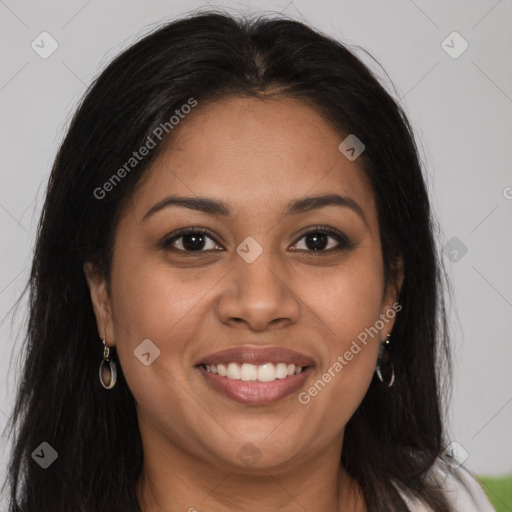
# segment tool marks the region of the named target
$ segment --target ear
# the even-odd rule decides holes
[[[105,340],[105,343],[109,346],[115,345],[111,301],[108,292],[106,279],[100,271],[90,262],[85,262],[83,266],[83,270],[88,284],[93,308],[96,319],[98,331],[100,338]]]
[[[395,262],[392,268],[390,279],[385,288],[384,293],[380,318],[383,320],[385,325],[381,331],[381,338],[383,342],[386,339],[387,335],[391,333],[395,322],[396,316],[402,308],[398,301],[404,278],[404,268],[402,255],[400,255]]]

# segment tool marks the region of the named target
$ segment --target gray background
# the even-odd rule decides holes
[[[512,341],[512,171],[512,67],[509,60],[512,47],[512,0],[435,2],[404,0],[381,1],[297,0],[216,3],[152,0],[141,2],[85,0],[36,2],[0,0],[0,109],[1,115],[0,264],[0,429],[4,428],[12,404],[20,343],[26,305],[25,300],[14,317],[8,314],[27,280],[37,222],[52,161],[75,106],[93,77],[121,50],[160,23],[200,7],[227,7],[229,12],[279,12],[305,22],[346,43],[367,49],[382,65],[395,84],[401,101],[417,134],[431,192],[432,204],[441,225],[440,247],[452,239],[444,257],[453,287],[451,325],[456,361],[454,386],[449,418],[449,435],[470,454],[464,466],[479,474],[500,475],[512,472]],[[51,34],[60,46],[49,58],[43,60],[30,46],[43,30]],[[456,59],[447,54],[441,43],[455,30],[468,42],[469,48]],[[358,55],[390,85],[383,71],[359,50]],[[452,53],[463,47],[452,35],[447,41]],[[0,455],[7,463],[5,439]]]

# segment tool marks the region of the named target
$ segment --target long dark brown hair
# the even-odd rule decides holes
[[[10,512],[123,512],[140,510],[135,491],[144,458],[133,397],[119,368],[118,384],[106,393],[98,382],[98,366],[103,353],[82,267],[85,261],[92,262],[109,278],[111,267],[113,240],[121,210],[161,146],[153,132],[193,97],[198,103],[233,96],[257,97],[266,91],[278,90],[280,95],[300,99],[313,107],[341,133],[354,133],[367,146],[360,159],[371,182],[376,201],[386,281],[391,282],[398,256],[403,258],[404,280],[399,299],[402,308],[394,325],[391,355],[397,382],[389,389],[374,378],[362,403],[346,426],[341,462],[361,486],[369,512],[408,510],[395,486],[421,498],[438,512],[451,510],[440,490],[425,477],[444,446],[440,377],[448,376],[449,364],[445,308],[443,300],[444,272],[435,241],[436,230],[413,132],[399,104],[355,54],[342,44],[298,22],[280,18],[237,19],[219,12],[206,12],[169,23],[140,40],[110,63],[88,90],[72,120],[53,166],[40,221],[29,283],[29,317],[19,389],[9,429],[14,441],[9,474]],[[96,193],[152,134],[158,147],[100,199]],[[58,459],[46,470],[36,464],[30,455],[44,440],[58,452]]]

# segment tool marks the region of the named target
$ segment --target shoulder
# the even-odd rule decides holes
[[[495,512],[477,479],[467,470],[461,466],[454,468],[451,467],[441,459],[438,459],[430,471],[428,478],[437,483],[441,488],[450,504],[453,508],[454,512]],[[431,512],[430,508],[412,497],[400,492],[412,512]]]

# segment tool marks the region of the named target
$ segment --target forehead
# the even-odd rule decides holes
[[[206,196],[219,199],[232,205],[235,212],[241,212],[249,208],[262,214],[302,196],[324,194],[336,192],[373,207],[373,197],[369,180],[359,162],[348,160],[337,148],[346,136],[336,130],[314,109],[298,100],[281,96],[270,98],[230,98],[197,106],[180,124],[167,141],[143,179],[136,195],[137,216],[141,218],[144,214],[143,210],[169,194]]]

